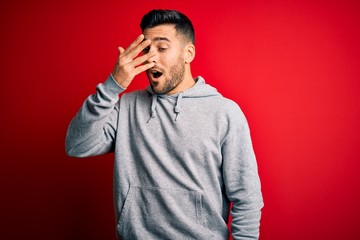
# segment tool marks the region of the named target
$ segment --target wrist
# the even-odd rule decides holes
[[[128,85],[123,84],[125,83],[119,83],[121,82],[117,81],[116,76],[115,78],[114,73],[111,73],[110,76],[113,81],[120,87],[124,90],[126,89]]]
[[[111,73],[110,75],[104,83],[104,85],[108,91],[106,92],[111,93],[109,94],[113,96],[117,96],[121,93],[127,89],[125,88],[124,88],[120,85],[117,82],[112,75]]]

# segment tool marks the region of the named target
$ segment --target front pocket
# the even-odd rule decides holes
[[[205,225],[204,216],[202,205],[202,194],[195,191],[177,190],[154,187],[145,187],[131,186],[127,196],[122,210],[117,228],[119,234],[124,239],[211,239],[212,237]]]
[[[121,212],[119,219],[118,226],[116,227],[120,228],[119,227],[123,226],[123,221],[126,220],[126,215],[129,208],[131,206],[133,193],[134,192],[133,187],[130,187],[127,195],[122,209]]]

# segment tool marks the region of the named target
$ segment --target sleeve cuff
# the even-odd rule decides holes
[[[109,92],[114,96],[118,96],[121,93],[127,89],[122,87],[114,80],[114,79],[111,74],[110,74],[106,81],[105,80],[104,85]]]

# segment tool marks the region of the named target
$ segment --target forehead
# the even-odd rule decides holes
[[[146,28],[143,33],[145,37],[145,39],[149,39],[153,42],[160,41],[175,42],[179,42],[179,37],[177,33],[174,25],[166,24],[162,25],[161,25],[150,28]]]

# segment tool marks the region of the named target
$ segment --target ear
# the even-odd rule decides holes
[[[185,53],[184,59],[185,63],[191,63],[195,57],[195,47],[192,43],[188,43],[185,47],[185,50],[184,55]]]

